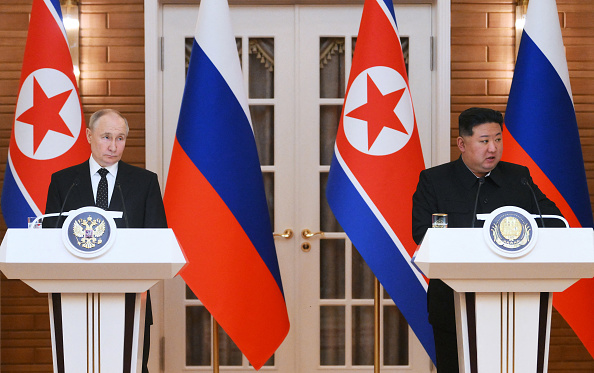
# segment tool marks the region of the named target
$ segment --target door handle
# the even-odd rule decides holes
[[[317,235],[320,235],[320,237],[324,237],[325,236],[324,232],[321,231],[317,232],[312,232],[308,229],[303,229],[301,233],[301,235],[304,239],[308,239],[313,237]]]
[[[281,237],[287,239],[289,239],[293,237],[293,233],[292,229],[286,229],[282,232],[284,233],[275,233],[274,232],[273,237]]]

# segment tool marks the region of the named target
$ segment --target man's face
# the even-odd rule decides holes
[[[503,150],[501,126],[497,123],[491,122],[478,125],[473,128],[473,136],[458,137],[457,144],[462,153],[462,158],[467,167],[478,177],[483,177],[495,167],[501,159]]]
[[[96,162],[103,167],[107,167],[116,163],[121,159],[125,146],[127,134],[125,121],[117,115],[112,113],[108,113],[103,116],[97,121],[93,130],[86,128],[87,139],[91,147],[92,155]]]

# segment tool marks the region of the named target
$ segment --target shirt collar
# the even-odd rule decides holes
[[[100,168],[102,168],[95,160],[91,154],[89,161],[89,164],[91,178]],[[109,174],[110,174],[115,178],[117,175],[118,168],[119,162],[116,162],[116,163],[110,166],[104,168],[108,170]]]
[[[476,183],[479,178],[467,167],[463,160],[461,155],[456,162],[456,171],[459,179],[465,188],[470,190]],[[484,177],[494,181],[498,186],[501,179],[501,174],[497,166]]]

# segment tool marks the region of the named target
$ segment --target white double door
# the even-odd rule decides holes
[[[362,6],[290,6],[256,7],[231,7],[232,22],[237,41],[275,233],[293,231],[290,238],[278,236],[275,240],[291,325],[290,333],[264,370],[287,373],[373,371],[373,276],[332,215],[325,200],[324,189],[362,10]],[[188,291],[181,278],[165,283],[162,324],[153,328],[163,332],[164,372],[171,373],[194,371],[212,371],[211,319],[199,300]],[[186,66],[198,12],[197,6],[164,6],[163,11],[163,168],[166,176],[183,91]],[[409,77],[425,158],[431,160],[431,80],[430,63],[431,5],[407,5],[396,7],[399,30],[407,46]],[[388,296],[383,294],[381,304],[381,372],[430,372],[430,360]],[[225,372],[240,372],[253,370],[223,332],[220,365]],[[305,238],[301,235],[304,230],[326,233]]]

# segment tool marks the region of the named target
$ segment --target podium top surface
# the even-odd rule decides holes
[[[187,262],[172,229],[118,229],[113,246],[102,255],[90,258],[77,256],[67,250],[63,242],[61,229],[8,229],[0,248],[0,270],[9,278],[28,280],[159,280],[173,278]]]
[[[582,278],[590,278],[594,276],[594,231],[590,228],[539,228],[538,239],[533,249],[524,255],[517,257],[508,257],[498,254],[488,246],[481,228],[429,228],[413,259],[416,266],[429,278],[439,278],[450,284],[465,282],[477,284],[481,281],[502,284],[507,284],[509,288],[518,289],[523,284],[540,282],[550,284],[558,280],[568,286],[565,280],[576,281]]]

